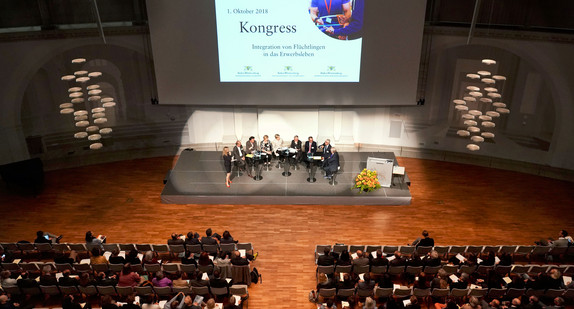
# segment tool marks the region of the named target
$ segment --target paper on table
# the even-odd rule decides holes
[[[500,258],[497,256],[495,256],[495,265],[498,265],[500,262]]]
[[[351,255],[352,259],[357,259],[358,257],[359,256],[355,253],[354,253],[352,254]]]
[[[80,264],[90,264],[90,259],[82,259],[80,262]]]
[[[572,277],[570,276],[563,276],[563,281],[565,286],[569,285],[572,281]]]
[[[502,279],[504,280],[506,284],[508,284],[512,282],[512,279],[509,277],[507,276]]]
[[[456,256],[456,257],[460,262],[464,262],[465,260],[464,256],[462,256],[459,252]]]
[[[359,278],[360,280],[364,280],[364,273],[360,273],[362,274],[359,274]]]
[[[392,256],[387,257],[387,259],[389,262],[395,259],[396,258],[393,254]]]
[[[209,280],[208,274],[207,273],[203,273],[202,276],[202,280]]]
[[[238,250],[240,253],[241,257],[246,257],[246,250],[244,249],[240,249]]]
[[[372,257],[375,258],[377,257],[377,252],[376,251],[372,251],[371,254]]]
[[[457,281],[458,283],[459,279],[456,275],[452,274],[448,277],[452,280],[452,281],[456,283]]]

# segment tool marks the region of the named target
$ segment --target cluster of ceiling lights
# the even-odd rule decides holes
[[[493,75],[490,71],[482,70],[475,73],[466,74],[467,78],[472,81],[474,85],[467,86],[465,90],[465,94],[463,98],[453,100],[456,110],[462,114],[461,118],[466,129],[457,131],[457,135],[466,138],[470,138],[470,143],[465,147],[471,151],[481,150],[479,144],[486,140],[484,139],[493,140],[495,136],[493,132],[496,126],[495,120],[503,115],[511,113],[505,103],[501,103],[502,97],[500,90],[507,78],[501,75]],[[488,66],[496,64],[496,61],[491,59],[483,59],[482,63]]]
[[[102,72],[90,72],[83,70],[77,70],[74,74],[61,76],[61,80],[68,82],[70,87],[68,90],[70,102],[60,104],[60,114],[69,115],[73,115],[76,127],[80,130],[73,135],[77,139],[83,139],[87,138],[90,143],[90,149],[94,150],[103,148],[101,141],[102,135],[107,135],[112,133],[112,129],[105,126],[108,121],[106,117],[106,108],[113,108],[116,104],[112,97],[104,96],[99,85],[92,81],[102,76]],[[74,65],[80,65],[85,63],[87,59],[81,58],[71,60]]]

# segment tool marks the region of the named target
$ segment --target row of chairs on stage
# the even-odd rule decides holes
[[[419,266],[372,266],[366,265],[362,266],[358,265],[317,266],[317,274],[350,273],[358,274],[369,273],[379,275],[387,273],[391,275],[411,274],[415,276],[422,272],[428,275],[435,275],[441,268],[449,275],[466,273],[471,274],[475,272],[485,275],[490,270],[495,270],[499,275],[517,274],[515,275],[545,273],[553,269],[558,269],[563,275],[574,276],[574,265],[526,265],[514,264],[509,266],[498,265],[494,266],[486,266],[482,265],[474,266],[465,265]]]
[[[66,295],[80,293],[90,296],[101,295],[99,296],[110,295],[126,296],[135,294],[141,296],[156,295],[161,298],[166,298],[171,296],[180,292],[187,294],[218,297],[219,296],[240,295],[248,295],[248,286],[241,284],[235,284],[230,287],[217,288],[205,286],[197,287],[166,287],[138,286],[134,287],[128,286],[84,286],[58,286],[54,285],[46,286],[42,286],[31,288],[7,287],[3,287],[4,292],[14,295],[48,295],[53,296]]]
[[[111,252],[115,249],[122,251],[128,252],[132,250],[136,250],[140,252],[154,251],[160,254],[163,253],[176,255],[188,251],[194,253],[200,253],[204,251],[211,254],[215,254],[221,251],[226,252],[230,252],[236,250],[240,250],[253,251],[253,247],[251,243],[247,243],[207,245],[185,245],[149,244],[139,244],[135,243],[121,244],[101,244],[69,243],[21,243],[1,243],[0,246],[5,249],[16,253],[19,252],[23,254],[32,253],[55,252],[64,252],[73,250],[79,253],[89,251],[96,247],[101,248],[105,251]]]
[[[547,297],[552,299],[556,297],[562,297],[568,299],[574,299],[574,289],[551,289],[547,290],[519,289],[512,288],[508,289],[451,289],[442,289],[436,288],[431,290],[430,288],[424,289],[404,287],[392,288],[381,288],[377,286],[371,290],[353,288],[347,289],[325,288],[319,290],[318,293],[323,299],[356,297],[359,298],[374,297],[378,299],[391,297],[402,298],[406,298],[413,296],[420,298],[444,298],[448,297],[461,298],[473,296],[478,298],[485,297],[489,299],[509,299],[518,298],[524,295],[528,296],[535,295],[539,297]]]
[[[316,245],[315,254],[316,258],[323,253],[325,247],[329,248],[336,253],[340,253],[346,250],[351,253],[353,253],[359,250],[369,253],[380,249],[386,255],[392,254],[397,250],[403,255],[411,255],[416,253],[420,256],[426,255],[432,250],[436,250],[440,257],[444,258],[450,255],[469,253],[477,255],[481,254],[485,255],[492,251],[495,253],[506,253],[515,256],[519,255],[532,257],[539,256],[545,256],[549,254],[557,256],[562,255],[574,256],[574,248],[566,247],[537,246],[531,245],[493,245],[445,246],[424,247],[422,246],[417,247],[408,245],[404,246],[374,245],[345,245],[337,244],[333,246],[329,245]]]

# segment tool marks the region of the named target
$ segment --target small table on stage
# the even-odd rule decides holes
[[[312,182],[316,182],[315,173],[316,173],[317,165],[320,163],[318,162],[322,162],[322,157],[320,156],[307,156],[307,159],[309,163],[309,178],[307,178],[307,182],[314,183]]]
[[[255,181],[259,181],[263,179],[261,175],[262,166],[260,164],[261,161],[266,158],[267,154],[264,152],[257,151],[250,155],[246,155],[246,157],[250,158],[253,164],[253,167],[255,171],[255,174],[253,178]]]
[[[284,171],[282,174],[283,176],[287,177],[291,176],[290,167],[290,162],[289,158],[291,154],[291,148],[284,147],[279,149],[278,148],[278,153],[281,159],[282,158],[284,162],[283,164],[284,166]]]

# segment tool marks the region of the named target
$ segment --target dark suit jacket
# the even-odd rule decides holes
[[[77,279],[69,277],[61,277],[59,280],[59,285],[62,286],[77,286],[79,283]]]
[[[317,145],[315,141],[313,141],[311,145],[311,154],[314,155],[317,149]],[[306,141],[305,143],[304,152],[307,153],[308,153],[310,148],[309,147],[309,141]]]
[[[255,140],[252,144],[250,141],[247,141],[245,145],[245,150],[247,154],[250,154],[258,150],[259,148],[256,141]]]
[[[402,257],[398,258],[396,258],[393,260],[389,262],[390,266],[405,266],[406,264],[406,260]]]
[[[209,237],[205,236],[201,238],[201,243],[205,245],[217,245],[217,240],[215,238],[211,237]]]
[[[221,278],[217,279],[214,278],[209,280],[209,286],[216,288],[220,288],[227,287],[229,286],[226,280]]]
[[[170,245],[184,245],[184,240],[182,239],[170,239],[172,238],[168,239],[167,244]]]
[[[45,286],[53,285],[57,285],[58,283],[57,278],[56,280],[55,276],[49,275],[41,275],[40,278],[39,284]]]
[[[318,258],[317,265],[322,266],[329,266],[334,265],[335,261],[334,257],[330,255],[320,255]]]
[[[110,264],[125,264],[126,262],[124,257],[120,256],[110,256],[109,261]]]
[[[293,139],[290,146],[290,148],[294,148],[298,150],[302,150],[302,144],[301,140],[297,141],[297,144]]]
[[[417,249],[419,246],[428,247],[433,247],[434,245],[434,239],[429,237],[419,240],[421,241],[416,245]]]
[[[373,266],[384,266],[388,265],[389,262],[388,261],[385,257],[380,257],[382,258],[375,258],[371,260],[370,265]]]
[[[239,257],[233,257],[235,258],[231,259],[231,264],[236,266],[249,265],[249,261],[245,258]]]
[[[319,145],[323,147],[323,157],[325,157],[329,154],[331,154],[331,146],[332,148],[331,144],[327,145],[325,145],[324,143],[321,145]]]
[[[327,157],[325,157],[324,165],[326,170],[333,172],[335,172],[338,170],[339,164],[339,157],[338,152],[336,152]]]
[[[240,148],[241,148],[241,156],[239,155],[239,151],[237,146],[234,146],[232,153],[232,154],[235,159],[236,160],[240,160],[243,156],[244,158],[246,153],[242,145]]]

